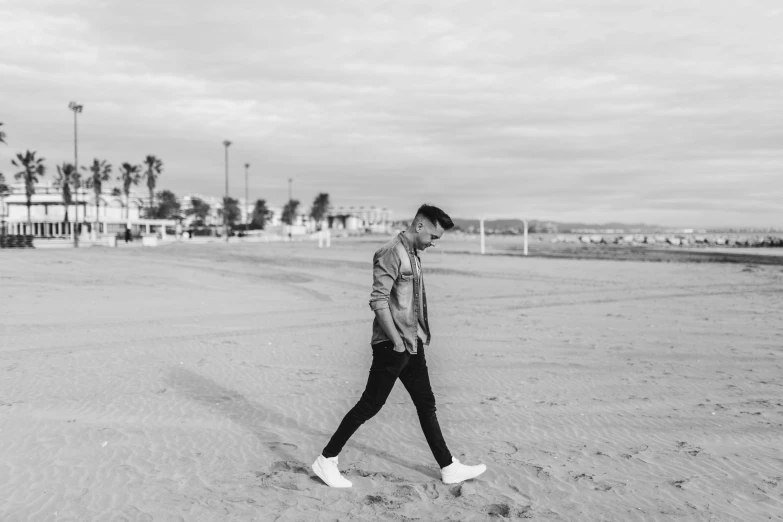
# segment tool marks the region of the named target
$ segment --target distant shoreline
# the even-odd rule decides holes
[[[634,246],[610,245],[601,246],[593,245],[587,245],[583,247],[573,246],[562,248],[555,248],[551,245],[534,244],[529,250],[529,256],[543,258],[578,259],[659,262],[699,263],[724,263],[754,265],[774,265],[783,266],[783,250],[779,249],[740,248],[726,249],[688,248],[661,248]],[[508,249],[492,252],[496,255],[523,256],[521,249],[510,245]]]
[[[528,245],[528,257],[560,259],[571,259],[689,263],[720,263],[783,266],[783,248],[733,247],[692,247],[653,245],[563,243],[555,243],[531,238]],[[440,255],[438,253],[480,255],[480,241],[450,240],[446,239],[434,249],[427,251],[426,256]],[[516,238],[512,241],[486,238],[486,255],[518,257],[524,257],[522,238]]]

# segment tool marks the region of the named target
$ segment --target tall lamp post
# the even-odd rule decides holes
[[[68,106],[70,110],[72,110],[74,114],[74,170],[75,174],[78,175],[78,145],[77,122],[77,114],[82,112],[84,106],[71,101]],[[75,190],[76,196],[74,202],[74,228],[73,232],[74,238],[74,247],[78,249],[78,183]]]
[[[289,178],[288,181],[288,189],[289,203],[292,199],[292,178]]]
[[[244,212],[245,232],[246,234],[249,223],[249,215],[250,213],[248,209],[249,207],[248,184],[248,170],[250,166],[249,162],[244,164],[245,170],[245,207]]]
[[[229,154],[228,150],[232,142],[228,140],[224,140],[223,144],[225,148],[225,195],[223,205],[223,211],[224,217],[223,221],[224,225],[224,230],[226,237],[226,243],[228,243],[229,239],[228,221],[227,210],[227,206],[229,194]]]

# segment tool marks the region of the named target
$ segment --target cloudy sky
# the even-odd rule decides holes
[[[317,192],[328,192],[334,205],[384,205],[405,218],[423,201],[439,205],[455,217],[517,217],[589,222],[626,221],[678,226],[783,226],[783,4],[778,0],[661,0],[423,0],[310,0],[205,2],[201,0],[0,0],[0,117],[9,147],[0,146],[0,172],[11,174],[11,153],[33,148],[46,158],[52,173],[55,164],[73,159],[73,127],[68,102],[74,99],[85,106],[79,120],[80,156],[85,162],[99,156],[117,164],[155,154],[166,163],[160,186],[181,195],[189,191],[218,196],[224,191],[223,140],[230,138],[231,194],[244,195],[243,163],[250,163],[250,195],[280,206],[287,198],[288,177],[293,178],[294,197],[308,207]]]

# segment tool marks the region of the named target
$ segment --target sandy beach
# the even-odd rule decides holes
[[[331,249],[317,249],[313,243],[175,244],[154,248],[0,251],[0,521],[311,521],[382,520],[459,521],[517,519],[557,521],[783,521],[783,270],[781,266],[556,259],[430,252],[423,255],[433,338],[427,356],[442,429],[453,454],[465,463],[486,462],[487,473],[459,486],[444,486],[420,429],[414,407],[399,383],[381,413],[362,427],[340,455],[340,467],[355,486],[345,491],[327,488],[309,467],[363,389],[369,366],[371,257],[379,242],[334,241]]]

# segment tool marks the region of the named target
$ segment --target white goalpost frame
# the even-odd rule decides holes
[[[523,219],[523,255],[528,257],[528,223],[526,219]],[[480,224],[480,252],[482,255],[485,254],[485,236],[484,225],[485,217],[479,218]]]
[[[325,242],[326,248],[330,248],[331,242],[331,237],[329,229],[325,226],[322,230],[318,231],[318,248],[323,248]]]
[[[480,218],[480,252],[482,255],[485,254],[485,244],[484,223],[484,217]]]

